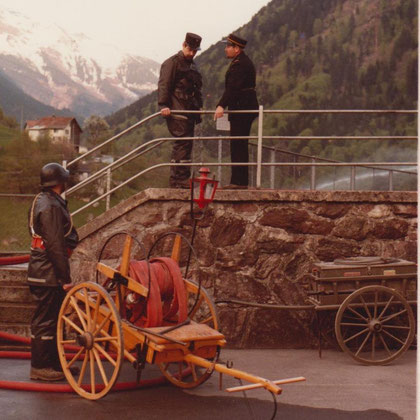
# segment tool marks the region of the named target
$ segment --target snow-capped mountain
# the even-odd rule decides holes
[[[94,114],[105,115],[133,102],[156,88],[159,64],[149,59],[128,54],[116,47],[99,43],[82,34],[70,34],[55,24],[43,24],[34,21],[22,14],[3,8],[0,12],[0,69],[18,86],[27,94],[41,102],[59,109],[67,108],[79,115],[88,116]]]

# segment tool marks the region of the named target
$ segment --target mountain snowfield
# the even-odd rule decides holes
[[[67,108],[78,114],[86,117],[93,114],[105,115],[133,102],[156,88],[159,69],[159,64],[149,59],[128,54],[115,46],[100,43],[82,34],[70,34],[55,24],[44,24],[34,21],[21,13],[2,8],[0,12],[0,70],[27,94],[44,103],[59,109]]]

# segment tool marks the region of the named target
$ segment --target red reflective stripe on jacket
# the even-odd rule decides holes
[[[33,249],[35,248],[46,249],[44,244],[42,238],[33,238],[31,244],[31,248]],[[74,251],[69,248],[67,248],[68,257],[69,257],[73,254],[71,253]]]

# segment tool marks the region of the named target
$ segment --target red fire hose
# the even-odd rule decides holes
[[[75,391],[67,384],[56,384],[36,383],[13,381],[0,381],[0,389],[18,390],[22,391],[45,392],[67,393]],[[157,378],[145,380],[141,380],[139,383],[135,382],[131,382],[117,383],[113,386],[112,391],[122,391],[129,390],[152,387],[153,386],[161,385],[167,382],[166,377],[162,376]],[[82,386],[81,387],[90,393],[90,386]],[[98,385],[96,391],[100,392],[103,388]]]
[[[172,319],[176,315],[178,324],[184,322],[187,318],[187,302],[185,286],[180,269],[177,263],[170,258],[153,258],[149,264],[145,261],[130,261],[129,276],[144,286],[149,288],[149,295],[147,301],[147,307],[141,303],[136,303],[131,308],[128,304],[126,309],[130,309],[131,315],[129,320],[136,325],[142,327],[150,327],[163,326],[166,319]],[[137,294],[135,300],[141,298]]]
[[[29,262],[30,257],[29,253],[28,255],[10,256],[6,256],[0,257],[0,265],[9,265],[25,263]]]
[[[13,334],[1,331],[0,332],[0,339],[3,339],[7,341],[17,342],[30,345],[30,338]]]
[[[66,384],[55,384],[30,382],[10,381],[4,381],[0,380],[0,389],[40,392],[54,392],[59,393],[74,392],[70,385]],[[152,379],[142,380],[139,382],[125,382],[117,383],[113,386],[112,391],[122,391],[149,387],[161,385],[167,382],[167,379],[163,376]],[[0,358],[31,359],[31,352],[11,351],[0,351]],[[30,344],[30,338],[25,337],[0,331],[0,339],[26,344]],[[90,385],[83,386],[81,387],[90,392]],[[66,350],[70,347],[74,350],[78,346],[66,346]],[[65,355],[69,358],[73,356],[70,354]],[[98,385],[98,392],[100,389]]]

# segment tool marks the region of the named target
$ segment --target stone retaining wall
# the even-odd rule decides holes
[[[200,274],[204,285],[216,300],[231,299],[286,305],[305,304],[305,277],[314,262],[329,261],[342,257],[375,255],[417,261],[417,194],[412,192],[360,192],[280,191],[268,190],[222,191],[217,192],[215,201],[199,223],[194,244],[201,267]],[[79,230],[82,241],[72,258],[72,273],[76,281],[94,280],[95,262],[106,239],[117,232],[126,231],[138,238],[147,249],[163,232],[176,231],[190,237],[192,229],[188,190],[149,189],[127,200]],[[315,346],[317,342],[313,325],[313,312],[309,310],[294,311],[239,307],[220,304],[218,308],[223,332],[232,347],[267,347],[298,348]],[[122,248],[122,238],[110,247],[119,253]]]

